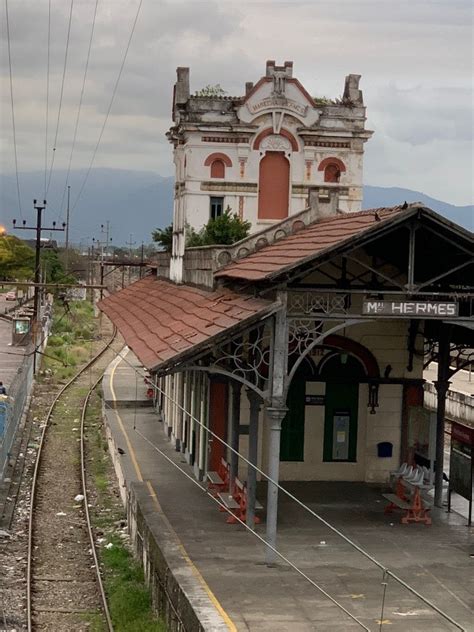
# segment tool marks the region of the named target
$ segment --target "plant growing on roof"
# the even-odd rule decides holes
[[[201,97],[219,97],[224,96],[228,93],[218,84],[212,85],[208,84],[208,85],[201,89],[196,91],[194,96]]]

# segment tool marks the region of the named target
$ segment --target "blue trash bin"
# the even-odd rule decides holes
[[[378,457],[384,458],[388,458],[392,457],[393,449],[393,444],[390,442],[381,442],[377,444],[377,447]]]

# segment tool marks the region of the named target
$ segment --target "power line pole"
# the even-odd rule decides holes
[[[16,226],[16,219],[13,220],[13,229],[36,230],[35,263],[35,272],[34,281],[35,285],[33,317],[33,340],[36,344],[36,337],[37,325],[40,314],[40,307],[41,291],[40,282],[41,268],[40,264],[41,246],[41,237],[42,231],[64,231],[67,224],[63,223],[61,228],[56,228],[56,222],[52,222],[52,227],[46,227],[42,226],[42,213],[46,207],[46,200],[43,201],[43,205],[38,205],[36,198],[33,202],[37,215],[37,219],[36,226],[27,226],[24,219],[21,226]],[[33,356],[33,370],[35,371],[36,367],[36,347]]]
[[[132,246],[136,244],[136,242],[134,241],[132,241],[133,234],[130,234],[130,238],[128,242],[125,242],[125,244],[129,246],[129,258],[131,261],[132,257]]]
[[[141,264],[139,274],[139,278],[141,279],[143,275],[144,254],[144,243],[142,240],[141,245]]]
[[[107,219],[106,224],[104,228],[104,224],[101,224],[101,234],[105,234],[105,256],[109,255],[108,254],[109,237],[110,227],[110,221],[108,220]],[[110,238],[110,243],[112,240],[112,238]]]
[[[69,265],[69,225],[70,203],[70,191],[71,187],[68,185],[67,208],[67,214],[66,223],[65,230],[66,228],[65,237],[65,269],[68,273]]]

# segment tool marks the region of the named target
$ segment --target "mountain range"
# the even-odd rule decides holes
[[[138,245],[143,241],[148,244],[151,240],[151,232],[154,228],[167,226],[172,220],[174,177],[163,177],[153,172],[98,168],[91,171],[81,195],[77,198],[86,175],[86,170],[71,170],[68,182],[70,186],[70,241],[74,243],[90,244],[93,237],[102,240],[105,234],[100,225],[110,221],[110,233],[113,245],[123,245],[130,241]],[[14,217],[19,222],[24,219],[30,227],[37,219],[32,202],[34,198],[42,201],[44,196],[44,172],[19,172],[19,178],[22,206],[22,215],[18,210],[17,186],[15,174],[0,175],[0,222],[10,231]],[[472,231],[474,227],[474,206],[456,206],[409,189],[394,187],[389,188],[365,185],[363,208],[374,208],[418,201],[456,223]],[[49,227],[53,221],[61,222],[66,220],[67,196],[65,192],[66,172],[57,170],[53,173],[44,224]],[[57,181],[61,183],[61,188],[56,186]]]

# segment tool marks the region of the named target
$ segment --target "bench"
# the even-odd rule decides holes
[[[432,520],[428,513],[431,509],[431,505],[421,498],[421,489],[429,489],[431,485],[424,485],[422,475],[416,477],[411,471],[407,481],[403,476],[399,476],[396,485],[396,493],[383,494],[383,497],[387,499],[390,503],[384,508],[384,513],[390,513],[396,508],[400,508],[405,512],[401,519],[402,524],[407,524],[411,522],[420,523],[427,525],[432,525]]]
[[[246,485],[241,482],[237,477],[234,483],[234,490],[233,497],[237,504],[236,513],[235,515],[229,515],[226,522],[230,524],[234,524],[238,522],[237,518],[244,522],[246,521],[247,517],[248,497]],[[255,502],[255,511],[264,509],[263,507],[257,499]],[[262,520],[256,516],[254,518],[255,524],[259,524]]]
[[[217,472],[213,471],[207,471],[206,478],[208,482],[208,487],[209,491],[215,495],[225,492],[229,487],[230,469],[229,464],[225,461],[222,457]]]
[[[217,497],[224,507],[232,511],[238,510],[240,508],[240,504],[237,502],[232,494],[224,493],[217,493]],[[228,516],[231,517],[233,516]]]

